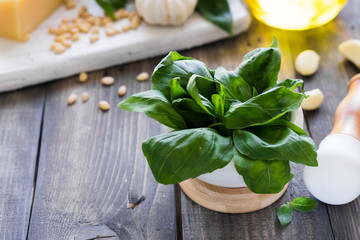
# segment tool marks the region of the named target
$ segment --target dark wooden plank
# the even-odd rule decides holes
[[[38,146],[44,99],[44,95],[43,86],[0,95],[0,191],[0,239],[25,239],[27,234],[33,191],[33,187],[36,164]]]
[[[291,201],[295,197],[302,196],[311,197],[305,186],[302,177],[302,172],[303,166],[292,164],[292,171],[295,175],[285,195],[272,205],[262,210],[253,213],[232,215],[214,212],[201,207],[181,193],[181,199],[183,234],[184,239],[333,239],[333,235],[325,204],[320,203],[318,207],[312,212],[308,214],[295,213],[294,218],[291,224],[285,227],[281,227],[277,219],[276,214],[277,210],[283,203]],[[241,61],[245,53],[257,47],[270,46],[273,34],[279,39],[282,55],[282,67],[279,79],[295,76],[293,65],[293,48],[292,44],[288,38],[289,32],[270,28],[256,21],[254,21],[249,31],[241,36],[206,46],[206,47],[186,52],[186,55],[194,56],[204,61],[212,68],[221,65],[229,69],[235,68]]]
[[[90,73],[88,82],[81,84],[74,77],[49,84],[44,119],[43,135],[40,156],[37,184],[29,234],[29,239],[92,239],[98,236],[116,236],[109,238],[130,239],[172,239],[176,238],[174,195],[173,186],[166,186],[157,184],[153,177],[141,150],[141,142],[150,136],[158,134],[162,131],[161,126],[148,118],[144,114],[132,113],[117,108],[117,104],[121,99],[116,93],[120,85],[125,84],[128,89],[127,97],[136,92],[150,89],[150,81],[142,83],[136,81],[136,75],[142,71],[151,71],[160,59],[155,59]],[[86,91],[90,94],[89,101],[84,103],[78,100],[73,106],[67,106],[67,98],[71,93],[75,93],[79,96]],[[116,80],[114,86],[106,87],[101,85],[100,80],[103,75],[115,76]],[[98,107],[98,100],[108,100],[112,108],[107,112],[102,112]],[[146,199],[133,209],[128,208],[128,203],[137,203],[143,195]]]

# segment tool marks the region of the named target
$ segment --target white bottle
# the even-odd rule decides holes
[[[320,144],[318,151],[318,167],[310,167],[306,166],[304,170],[304,180],[307,187],[311,194],[321,201],[328,204],[337,205],[349,203],[357,198],[360,194],[360,74],[356,74],[350,81],[348,94],[341,102],[335,114],[334,123],[334,128],[331,134],[324,139]]]

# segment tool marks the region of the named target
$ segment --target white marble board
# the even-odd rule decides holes
[[[59,24],[62,18],[76,16],[78,9],[66,10],[64,6],[60,6],[55,12],[33,31],[28,42],[22,43],[0,38],[0,92],[8,91],[73,75],[83,71],[92,71],[115,65],[156,56],[165,55],[168,51],[186,49],[221,39],[229,37],[227,33],[207,21],[197,13],[193,14],[184,25],[164,27],[148,25],[144,23],[135,31],[131,31],[111,37],[106,36],[103,28],[100,32],[100,39],[91,45],[88,36],[82,36],[78,42],[74,42],[71,48],[64,53],[58,55],[50,51],[49,47],[54,37],[48,33],[48,28]],[[231,10],[233,18],[233,31],[235,35],[248,29],[250,22],[250,16],[241,0],[229,0]],[[87,5],[91,13],[96,12],[102,15],[102,11],[93,0],[79,0],[77,6]],[[119,28],[129,20],[122,20],[116,23]]]

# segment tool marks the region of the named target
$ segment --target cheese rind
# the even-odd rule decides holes
[[[0,24],[0,37],[8,38],[19,41],[26,41],[28,38],[30,32],[38,25],[60,5],[64,0],[0,0],[0,22],[3,24]]]

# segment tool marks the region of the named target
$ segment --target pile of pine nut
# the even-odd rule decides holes
[[[110,76],[105,76],[101,78],[101,84],[105,86],[109,86],[113,85],[115,81],[114,77]],[[110,108],[110,103],[104,100],[100,100],[98,104],[99,108],[104,111],[108,111]],[[147,81],[149,78],[149,74],[146,72],[141,72],[141,73],[137,75],[136,79],[138,80],[136,81],[142,82]],[[77,94],[73,93],[68,97],[67,102],[69,106],[74,104],[77,100]],[[121,85],[118,89],[117,92],[120,97],[124,96],[125,95],[127,91],[127,87],[125,85]],[[79,82],[83,83],[87,81],[88,79],[88,74],[85,72],[83,72],[79,74],[78,78]],[[89,98],[89,94],[87,92],[83,92],[81,97],[82,101],[83,102],[87,102]]]
[[[90,33],[89,40],[92,44],[93,43],[99,40],[99,33],[101,27],[105,28],[105,32],[107,36],[114,36],[123,32],[126,32],[130,30],[136,30],[141,23],[141,17],[135,12],[131,12],[124,9],[120,9],[115,12],[115,21],[127,18],[131,21],[129,24],[122,27],[122,30],[115,27],[113,19],[107,16],[104,17],[94,16],[90,14],[85,6],[81,6],[80,10],[78,12],[78,16],[72,19],[68,18],[63,18],[61,24],[56,27],[50,27],[48,30],[49,33],[55,35],[54,42],[50,44],[50,49],[57,54],[61,54],[71,47],[72,43],[79,40],[81,33],[85,34]],[[75,2],[69,0],[64,3],[68,9],[75,7]]]

